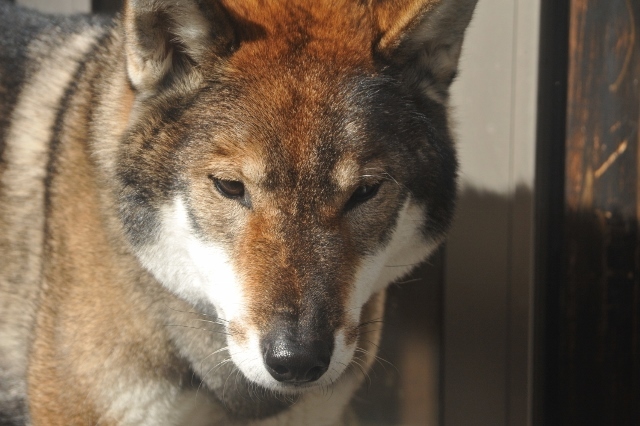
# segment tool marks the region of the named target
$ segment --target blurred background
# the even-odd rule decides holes
[[[457,81],[453,84],[451,101],[461,164],[461,192],[457,217],[448,242],[419,271],[390,288],[380,358],[353,403],[364,425],[489,425],[640,425],[640,187],[638,183],[640,99],[640,2],[633,0],[481,0],[467,33]],[[116,12],[122,2],[109,0],[15,0],[21,4],[52,12]]]

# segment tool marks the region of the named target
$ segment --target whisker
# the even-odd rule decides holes
[[[351,364],[354,364],[359,368],[363,375],[364,376],[362,377],[367,379],[368,384],[367,388],[370,388],[372,383],[371,378],[366,372],[363,365],[360,364],[359,359],[358,359],[354,356],[351,361]]]
[[[229,346],[227,346],[216,350],[205,357],[200,361],[200,366],[202,367],[205,361],[210,357],[223,351],[228,350]]]
[[[238,366],[235,366],[229,374],[223,385],[222,397],[221,399],[225,405],[226,408],[226,402],[225,395],[227,383],[232,374],[237,370],[239,370]]]
[[[395,284],[399,285],[406,284],[414,282],[418,282],[422,280],[421,278],[413,278],[415,279],[411,279],[402,281],[397,281]]]
[[[376,347],[377,349],[381,349],[380,348],[379,344],[377,344],[369,340],[362,340],[362,341],[372,345]]]
[[[383,318],[380,318],[376,319],[368,320],[357,325],[356,328],[360,328],[373,324],[377,324],[382,323],[384,322]]]
[[[365,365],[367,364],[367,359],[363,357],[371,355],[365,352],[361,351],[359,352],[365,356],[360,356],[354,355],[354,358]],[[366,370],[369,374],[373,374],[377,379],[377,372],[371,367],[373,366],[368,366],[370,367]],[[374,361],[376,361],[375,356],[374,354]]]
[[[383,267],[390,268],[409,267],[412,267],[423,264],[421,263],[423,262],[418,262],[414,263],[407,264],[391,265],[386,265]]]
[[[195,318],[190,320],[192,321],[196,321],[208,323],[217,325],[226,326],[229,324],[227,323],[219,322],[216,320],[211,320]]]
[[[198,315],[208,317],[214,317],[213,315],[210,315],[199,312],[193,311],[185,311],[178,309],[173,308],[165,303],[163,303],[167,308],[175,312],[179,312],[181,313]],[[228,321],[223,319],[216,315],[216,319],[228,322]]]
[[[174,327],[189,328],[191,329],[205,331],[213,333],[226,335],[228,336],[232,336],[232,334],[227,332],[212,330],[204,328],[199,327],[195,327],[183,325],[175,324],[165,324],[165,326],[170,327]]]
[[[329,379],[331,383],[329,399],[333,396],[334,391],[335,387],[333,379],[329,378],[331,379]],[[336,371],[337,373],[337,371],[334,367],[334,371]]]
[[[236,372],[236,379],[237,379],[237,375],[240,371],[240,365],[247,361],[247,359],[245,359],[239,364],[238,365],[234,364],[234,368],[229,374],[227,377],[223,386],[222,397],[223,402],[225,399],[225,395],[227,384],[229,380],[229,379],[234,372]],[[237,381],[236,382],[236,390],[237,388]]]
[[[371,330],[361,331],[359,332],[359,336],[360,336],[371,333],[377,332],[381,332],[382,330],[380,327],[379,329],[375,329]]]
[[[196,398],[197,396],[199,391],[202,386],[203,385],[206,378],[213,370],[217,369],[223,365],[228,363],[232,361],[231,357],[230,357],[226,359],[217,364],[206,372],[203,376],[196,392]]]
[[[379,363],[381,365],[385,372],[388,370],[382,361],[389,363],[391,365],[388,361],[384,360],[373,354],[368,351],[364,350],[360,348],[356,348],[356,352],[359,353],[363,354],[365,356],[372,356],[374,360],[375,361]],[[373,371],[375,370],[370,370]]]
[[[391,367],[398,373],[400,373],[399,369],[394,365],[394,364],[378,355],[360,347],[356,347],[356,352],[358,352],[368,356],[373,356],[376,361],[382,365],[386,372],[386,368],[383,363],[387,364]],[[374,344],[374,346],[378,346],[376,345]]]

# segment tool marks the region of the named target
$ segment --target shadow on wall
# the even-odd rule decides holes
[[[447,243],[443,317],[443,338],[445,343],[442,363],[444,368],[443,395],[443,414],[446,425],[469,424],[527,424],[527,401],[530,294],[532,281],[533,215],[533,195],[531,189],[519,184],[512,193],[503,194],[467,187],[462,192],[458,206],[458,214]]]
[[[354,400],[354,406],[364,425],[504,424],[507,407],[506,386],[510,388],[512,402],[521,405],[519,412],[526,416],[526,396],[530,270],[532,239],[532,191],[519,185],[513,194],[507,195],[467,187],[460,193],[457,216],[448,241],[428,262],[411,275],[389,289],[383,336],[379,356],[385,360],[377,363],[365,384]],[[525,418],[512,418],[518,424],[526,424]],[[511,372],[507,372],[509,362],[516,362]],[[523,386],[509,386],[508,380]]]
[[[388,290],[384,324],[379,325],[384,329],[377,361],[365,379],[363,386],[354,398],[353,406],[363,426],[410,425],[437,425],[439,397],[439,356],[441,333],[443,251],[441,248],[429,261],[410,276],[391,286]]]

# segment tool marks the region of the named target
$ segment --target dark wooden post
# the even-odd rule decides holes
[[[598,1],[594,0],[573,0],[571,5],[566,167],[566,241],[567,287],[561,298],[566,324],[561,336],[564,345],[560,349],[560,356],[565,362],[560,371],[560,386],[567,388],[567,418],[574,424],[630,425],[640,423],[640,391],[638,387],[640,370],[639,286],[640,278],[638,243],[638,226],[640,199],[638,180],[639,153],[638,146],[638,127],[640,116],[640,39],[637,34],[640,29],[640,2],[630,0]]]
[[[558,312],[547,312],[545,368],[543,375],[545,402],[543,425],[640,425],[640,237],[638,224],[640,220],[640,187],[638,170],[640,166],[640,2],[636,0],[570,0],[566,126],[563,207],[564,217],[558,233],[547,238],[556,239],[558,269],[555,276],[557,288],[552,288],[548,282],[537,282],[546,292],[543,306]],[[547,257],[546,271],[553,270],[552,260]]]

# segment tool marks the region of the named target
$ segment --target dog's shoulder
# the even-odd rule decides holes
[[[54,125],[63,110],[61,102],[77,68],[87,59],[88,46],[95,45],[101,34],[107,33],[110,27],[109,19],[86,16],[65,17],[45,14],[0,1],[0,258],[0,367],[0,425],[24,425],[27,359],[40,292],[45,215],[45,179]]]

